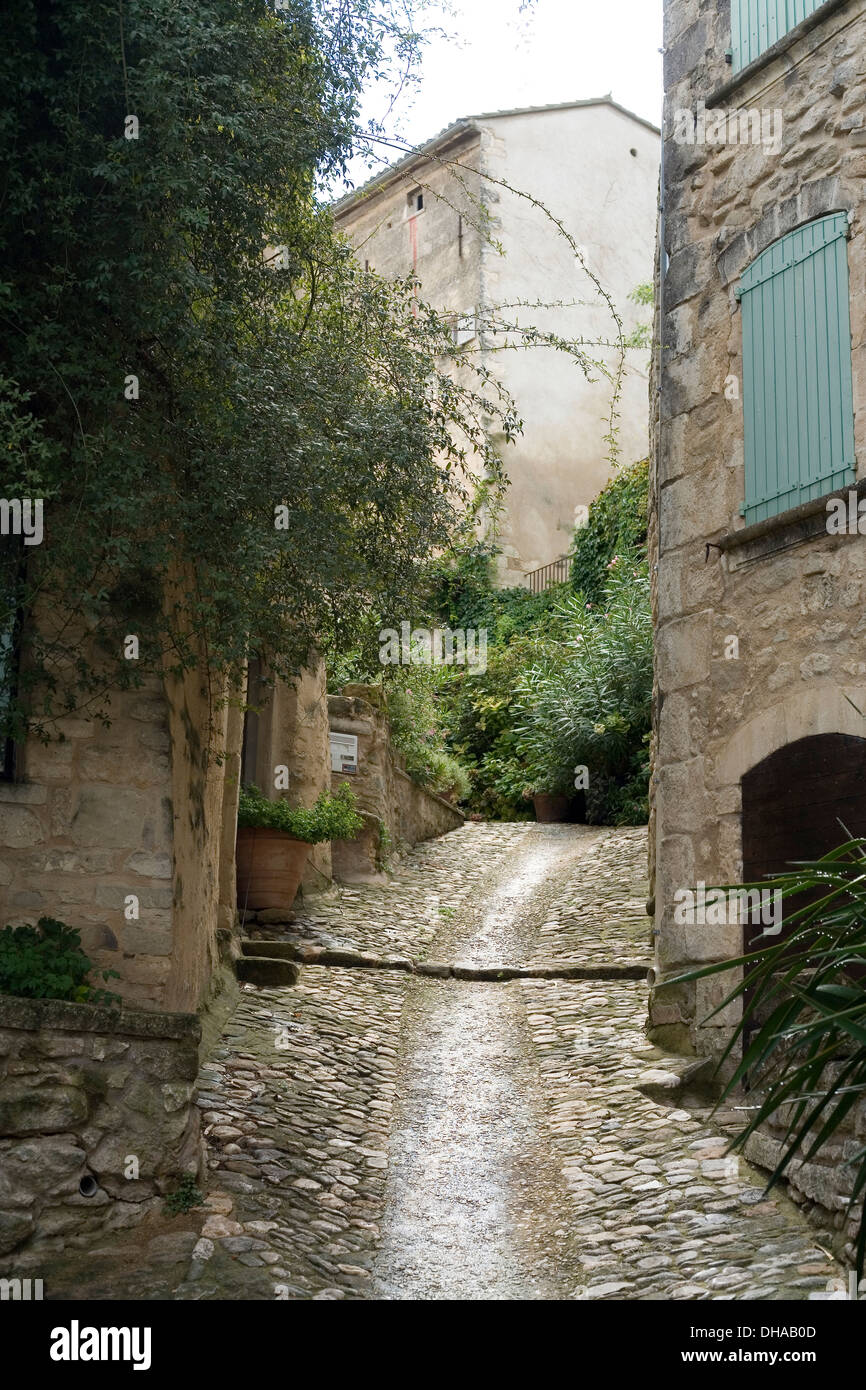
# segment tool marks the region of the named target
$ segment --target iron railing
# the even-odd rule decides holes
[[[530,591],[534,594],[542,593],[555,584],[567,582],[570,578],[572,562],[572,556],[564,556],[528,574]]]

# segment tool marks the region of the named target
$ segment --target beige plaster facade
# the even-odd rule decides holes
[[[508,350],[516,335],[491,331],[495,314],[500,325],[518,324],[569,339],[616,340],[615,319],[575,252],[609,295],[629,334],[645,313],[628,298],[637,286],[651,279],[657,205],[659,139],[653,127],[606,99],[495,113],[460,120],[427,145],[335,206],[336,223],[353,243],[359,262],[392,279],[416,272],[426,301],[455,318],[455,331],[507,387],[524,422],[524,435],[501,451],[510,481],[499,533],[501,583],[512,584],[570,550],[577,506],[588,506],[610,475],[607,444],[612,386],[598,370],[589,381],[568,354],[546,345]],[[647,350],[638,349],[626,353],[620,405],[620,448],[626,461],[647,455]],[[620,356],[614,349],[587,347],[616,374]],[[479,203],[490,222],[479,226]],[[575,245],[556,228],[557,218]]]

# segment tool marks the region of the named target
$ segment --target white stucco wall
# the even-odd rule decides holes
[[[622,315],[626,334],[650,315],[627,299],[638,284],[652,281],[660,137],[650,127],[604,103],[474,118],[479,131],[442,150],[442,161],[460,160],[460,170],[430,157],[381,188],[375,188],[337,211],[338,226],[351,238],[360,259],[388,277],[417,270],[425,298],[442,310],[470,313],[478,306],[485,320],[494,307],[522,302],[585,301],[573,307],[502,309],[502,317],[571,339],[616,339],[616,326],[610,310],[544,207],[562,223]],[[589,505],[609,476],[607,436],[612,387],[598,370],[590,382],[568,354],[546,346],[503,351],[506,337],[481,337],[477,349],[511,392],[524,422],[524,436],[501,451],[510,480],[499,539],[503,552],[499,582],[510,584],[569,551],[576,505]],[[621,458],[627,463],[648,453],[648,348],[627,353],[619,419]],[[489,237],[479,234],[468,191],[483,197],[491,217]],[[406,202],[415,188],[424,190],[424,212],[413,219]],[[615,366],[617,353],[588,345],[587,354]],[[530,194],[542,208],[501,185]]]
[[[638,284],[652,281],[657,201],[659,138],[651,129],[605,104],[483,119],[484,168],[492,177],[530,194],[562,222],[622,317],[626,333],[649,316],[627,298]],[[609,477],[606,440],[612,387],[598,370],[590,382],[572,358],[552,347],[495,353],[496,368],[516,400],[524,422],[524,435],[505,456],[511,483],[501,542],[512,569],[530,570],[547,563],[570,549],[576,504],[589,504]],[[493,229],[506,254],[487,243],[482,250],[482,282],[487,303],[585,301],[570,308],[517,310],[516,318],[562,337],[616,340],[616,325],[608,307],[567,241],[542,209],[494,184],[500,202],[492,207],[498,225]],[[620,410],[620,455],[627,463],[648,453],[648,348],[628,352]],[[614,368],[618,354],[588,346],[587,353]]]

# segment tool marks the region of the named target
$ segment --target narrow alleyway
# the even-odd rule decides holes
[[[201,1077],[200,1097],[212,1171],[206,1206],[135,1249],[136,1266],[120,1277],[144,1297],[274,1299],[805,1299],[839,1274],[822,1238],[782,1193],[765,1199],[760,1175],[725,1154],[725,1139],[703,1102],[681,1094],[676,1083],[684,1062],[661,1054],[643,1036],[649,940],[644,904],[645,832],[566,826],[471,824],[415,850],[388,884],[342,890],[273,938],[385,958],[379,968],[306,963],[295,989],[245,990],[243,1001]]]

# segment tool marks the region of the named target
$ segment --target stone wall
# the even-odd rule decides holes
[[[422,787],[406,774],[402,760],[390,744],[390,732],[381,692],[377,687],[346,686],[343,694],[329,696],[328,703],[331,730],[358,736],[358,773],[350,774],[331,773],[334,790],[344,782],[353,789],[366,826],[354,841],[334,841],[331,847],[334,876],[345,881],[362,880],[380,873],[388,855],[456,828],[464,822],[464,815],[452,804]]]
[[[815,1157],[807,1161],[795,1160],[786,1169],[786,1181],[789,1194],[817,1223],[835,1232],[838,1249],[852,1264],[857,1233],[859,1202],[849,1211],[849,1204],[857,1166],[846,1165],[862,1151],[866,1142],[866,1102],[857,1106],[840,1126],[831,1143],[824,1145]],[[774,1170],[780,1158],[792,1107],[784,1107],[746,1142],[745,1156],[768,1171]]]
[[[192,1099],[198,1064],[199,1021],[191,1015],[108,1009],[53,1000],[36,1001],[0,996],[0,1256],[26,1245],[51,1251],[92,1240],[96,1234],[136,1224],[186,1172],[200,1172],[199,1111]]]
[[[200,669],[183,677],[151,678],[140,689],[111,695],[111,724],[71,717],[57,720],[57,737],[46,745],[33,738],[20,750],[17,781],[0,783],[0,926],[35,921],[44,914],[80,929],[83,948],[98,969],[116,969],[115,991],[138,1007],[193,1011],[205,1001],[219,965],[217,923],[233,920],[235,904],[234,871],[235,778],[241,730],[222,689],[214,689]],[[230,815],[231,837],[223,835],[223,814]]]
[[[249,703],[256,711],[251,717],[255,722],[255,754],[244,769],[244,781],[254,783],[271,798],[285,793],[293,805],[312,806],[322,792],[330,789],[329,715],[324,661],[317,653],[311,653],[306,667],[292,685],[279,679],[270,683],[263,680],[256,690],[249,690]],[[311,846],[300,891],[307,895],[328,888],[331,882],[331,849],[328,843]],[[287,769],[289,785],[280,792],[275,787],[275,771],[279,766]]]
[[[670,259],[662,283],[660,410],[654,469],[651,538],[659,543],[654,581],[657,627],[654,804],[656,973],[651,1015],[656,1040],[684,1050],[718,1053],[739,1015],[735,1006],[705,1023],[730,979],[666,988],[665,981],[691,965],[730,958],[741,950],[741,927],[681,926],[673,921],[673,895],[678,888],[741,880],[741,777],[763,757],[800,737],[831,732],[863,735],[866,698],[862,605],[866,582],[866,538],[829,535],[823,522],[824,501],[746,531],[740,509],[744,498],[741,323],[735,289],[740,274],[765,247],[800,224],[838,210],[850,214],[849,259],[857,476],[863,479],[866,454],[866,228],[863,215],[866,166],[866,5],[860,0],[828,5],[762,61],[733,80],[724,56],[729,44],[729,6],[710,0],[667,0],[665,46],[664,250]],[[678,110],[696,111],[699,100],[712,112],[746,107],[782,112],[781,145],[682,143],[673,138]],[[729,659],[730,637],[737,637],[738,657]]]
[[[58,723],[63,742],[29,742],[20,755],[20,782],[0,784],[0,925],[34,921],[41,915],[55,916],[80,929],[84,949],[100,968],[116,968],[122,977],[116,989],[136,1004],[158,1006],[165,1000],[171,972],[173,891],[172,877],[173,819],[169,709],[158,680],[141,690],[117,694],[112,701],[112,724],[107,728],[93,720],[66,718]],[[124,905],[129,894],[138,898],[139,920],[127,920]]]

